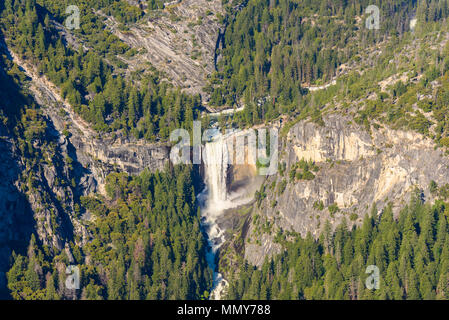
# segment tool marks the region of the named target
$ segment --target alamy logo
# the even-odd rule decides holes
[[[71,265],[66,267],[66,275],[68,275],[65,282],[66,288],[72,290],[77,289],[75,290],[80,289],[80,274],[79,267]]]
[[[366,28],[371,30],[375,29],[376,30],[380,29],[380,9],[375,5],[371,5],[369,6],[368,6],[365,12],[370,15],[367,19],[366,22]]]
[[[370,290],[376,289],[377,291],[380,287],[380,285],[379,281],[380,277],[380,272],[378,267],[374,265],[371,265],[367,267],[365,273],[370,274],[370,276],[368,276],[365,282],[366,288]]]
[[[65,25],[67,29],[72,30],[76,29],[80,29],[80,11],[77,5],[71,5],[66,8],[66,9],[65,13],[70,15],[65,21]]]
[[[200,164],[203,162],[207,165],[218,165],[222,164],[235,165],[251,164],[257,166],[259,175],[272,175],[277,172],[278,158],[278,129],[241,130],[227,129],[223,135],[220,130],[216,128],[206,130],[202,134],[201,121],[194,121],[193,126],[193,140],[186,129],[177,129],[172,132],[170,136],[170,142],[177,143],[172,149],[170,155],[170,159],[173,164]],[[207,148],[215,144],[214,152],[203,151],[202,141],[210,144]]]

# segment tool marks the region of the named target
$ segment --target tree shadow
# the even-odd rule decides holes
[[[10,57],[6,50],[6,46],[2,32],[0,31],[0,113],[3,116],[0,122],[0,299],[7,299],[11,298],[7,288],[6,275],[11,263],[10,259],[13,251],[22,254],[26,255],[28,245],[36,223],[33,217],[33,212],[30,204],[25,194],[20,190],[17,183],[23,170],[23,166],[18,155],[17,145],[14,142],[15,131],[14,129],[19,121],[22,113],[28,105],[32,104],[32,99],[24,95],[21,89],[17,84],[17,80],[18,74],[11,74],[5,71],[9,68],[8,56]]]

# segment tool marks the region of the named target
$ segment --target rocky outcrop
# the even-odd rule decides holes
[[[153,171],[162,170],[169,161],[169,145],[161,143],[148,143],[142,140],[132,140],[119,135],[113,136],[109,134],[101,134],[92,130],[84,120],[72,111],[71,106],[64,102],[57,88],[44,77],[39,75],[35,68],[17,57],[13,52],[11,54],[15,62],[22,67],[26,74],[31,78],[30,89],[35,99],[43,108],[43,112],[48,118],[48,124],[52,130],[52,134],[58,137],[59,143],[67,151],[67,155],[74,161],[76,179],[79,183],[79,191],[85,195],[97,192],[104,193],[105,178],[111,172],[119,170],[132,175],[137,174],[146,169]]]
[[[65,249],[67,256],[71,256],[68,243],[73,241],[76,246],[84,246],[91,238],[83,220],[90,218],[89,214],[81,211],[78,204],[80,196],[98,192],[104,193],[105,178],[111,171],[121,171],[130,174],[137,174],[147,168],[152,171],[162,170],[169,161],[169,146],[164,144],[150,144],[143,141],[133,141],[120,137],[114,138],[110,135],[101,136],[92,130],[61,98],[56,87],[38,74],[35,69],[11,52],[11,57],[31,79],[29,89],[40,106],[46,123],[45,135],[26,147],[33,152],[33,157],[25,156],[18,150],[23,143],[1,123],[0,128],[0,298],[8,297],[5,274],[10,266],[10,259],[13,250],[25,254],[32,234],[36,234],[39,242],[55,254]]]
[[[39,139],[32,142],[32,148],[35,158],[25,157],[19,149],[23,142],[17,141],[12,134],[5,130],[0,138],[0,255],[0,292],[5,289],[5,273],[8,269],[11,255],[13,250],[22,254],[26,251],[31,235],[35,233],[42,244],[48,248],[49,252],[59,252],[67,242],[75,240],[74,233],[79,236],[76,245],[83,245],[88,239],[86,227],[79,222],[75,208],[75,188],[70,183],[73,173],[69,163],[64,160],[67,156],[66,144],[52,134],[51,128],[49,126],[45,141]]]
[[[141,68],[144,62],[148,62],[162,72],[168,81],[190,93],[196,94],[201,92],[204,96],[203,88],[209,75],[215,70],[214,57],[220,26],[216,13],[223,13],[222,0],[183,0],[170,2],[164,10],[154,10],[148,11],[147,17],[137,24],[128,26],[128,30],[124,31],[120,30],[118,22],[112,17],[107,17],[106,23],[111,32],[132,48],[139,49],[140,53],[127,61],[130,71]]]
[[[2,132],[0,139],[0,235],[0,297],[7,297],[6,286],[6,279],[5,274],[9,267],[9,261],[13,248],[20,246],[29,236],[33,227],[31,211],[24,195],[20,192],[17,180],[22,168],[19,160],[14,154],[14,145],[6,135]],[[0,132],[4,130],[0,126]]]
[[[301,121],[290,129],[282,148],[285,152],[280,160],[286,164],[285,176],[277,175],[269,178],[264,185],[267,196],[257,210],[261,221],[270,225],[270,231],[254,236],[261,228],[253,221],[248,234],[249,243],[245,249],[245,256],[252,264],[261,265],[265,256],[278,252],[281,248],[273,239],[278,230],[299,232],[304,237],[309,231],[317,238],[327,218],[334,227],[339,224],[345,216],[349,225],[360,224],[364,216],[375,203],[379,211],[391,201],[396,215],[400,207],[407,203],[415,187],[422,190],[424,199],[432,199],[428,184],[433,180],[440,186],[449,182],[449,161],[441,149],[437,149],[431,140],[418,133],[392,130],[387,128],[373,129],[369,132],[353,123],[350,118],[335,114],[324,117],[324,127],[309,121]],[[313,180],[290,182],[289,173],[291,167],[301,159],[312,160],[320,167]],[[283,180],[288,184],[283,192],[279,188]],[[332,214],[328,209],[332,205]]]
[[[108,174],[115,171],[125,172],[131,175],[135,175],[140,174],[143,170],[148,169],[153,172],[159,170],[163,170],[165,166],[169,161],[169,156],[170,150],[168,145],[164,144],[152,144],[141,141],[131,141],[127,138],[113,138],[107,135],[103,138],[85,127],[79,127],[76,122],[70,120],[75,115],[67,113],[63,116],[55,109],[47,108],[46,112],[54,124],[57,131],[61,134],[65,129],[70,134],[67,138],[62,135],[62,139],[69,145],[71,159],[72,158],[82,166],[78,170],[80,177],[80,184],[85,190],[83,193],[87,194],[95,192],[99,192],[104,194],[104,189],[105,179]]]

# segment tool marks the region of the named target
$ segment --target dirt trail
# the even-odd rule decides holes
[[[46,102],[40,98],[45,92],[45,96],[61,106],[68,116],[75,127],[86,137],[96,137],[96,132],[89,127],[88,123],[75,113],[69,103],[63,99],[58,88],[43,75],[40,75],[35,66],[34,66],[23,60],[16,54],[9,49],[9,53],[16,64],[23,70],[26,75],[32,79],[30,89],[38,103],[46,107]]]

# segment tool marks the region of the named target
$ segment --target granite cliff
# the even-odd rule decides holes
[[[375,204],[379,212],[391,201],[395,215],[401,206],[405,205],[416,188],[422,192],[422,197],[427,200],[434,199],[428,188],[432,180],[439,185],[445,185],[449,179],[449,161],[442,150],[436,148],[432,140],[416,132],[394,130],[384,127],[376,129],[372,126],[370,131],[353,123],[350,118],[336,114],[331,114],[324,117],[324,126],[306,120],[299,122],[290,129],[282,147],[280,163],[285,163],[285,173],[270,177],[266,181],[263,188],[267,196],[259,205],[254,205],[254,216],[259,216],[257,224],[253,218],[246,237],[245,256],[253,264],[260,265],[265,257],[280,250],[281,246],[273,240],[279,230],[296,232],[304,236],[309,232],[317,238],[327,219],[334,227],[346,217],[349,226],[360,224],[364,215]],[[312,180],[290,181],[288,174],[291,168],[301,159],[314,161],[319,168]],[[268,224],[270,231],[256,235],[261,221]]]

